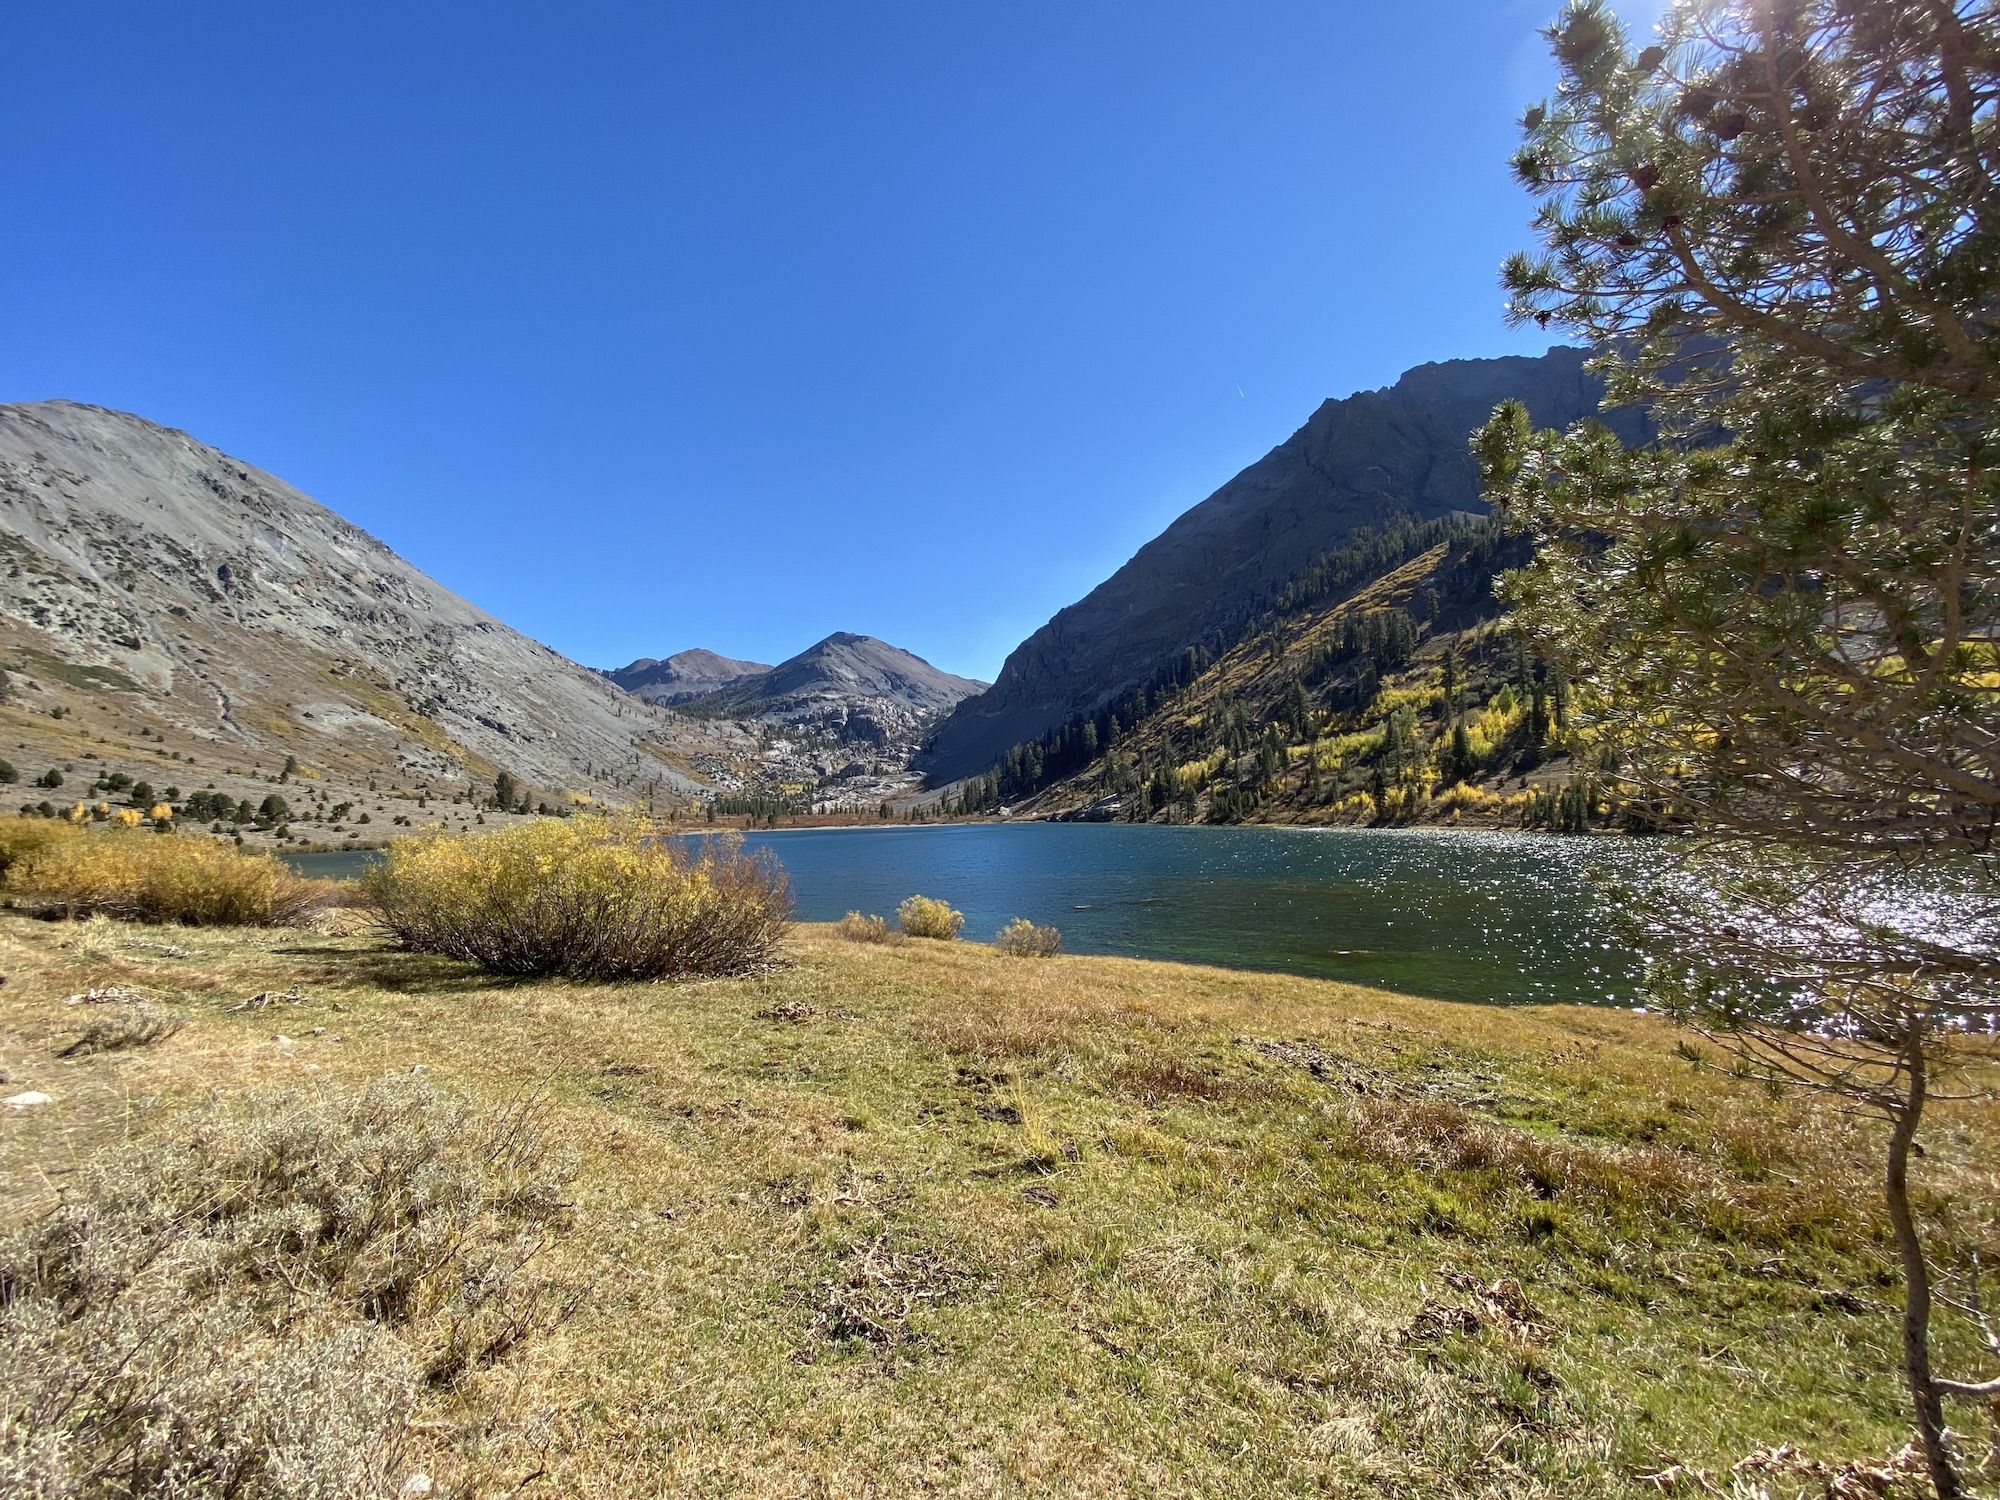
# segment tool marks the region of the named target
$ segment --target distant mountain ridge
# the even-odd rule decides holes
[[[657,704],[674,704],[771,671],[769,664],[733,659],[700,647],[675,653],[663,659],[641,658],[621,668],[602,670],[602,675],[631,694]]]
[[[1504,398],[1521,398],[1538,426],[1561,426],[1599,412],[1603,384],[1583,368],[1589,351],[1559,346],[1541,355],[1418,365],[1389,387],[1325,402],[1291,437],[1186,512],[1083,599],[1061,610],[1010,654],[991,689],[958,705],[933,730],[915,763],[935,784],[980,774],[1008,751],[1153,680],[1191,646],[1222,652],[1298,573],[1366,527],[1485,511],[1468,437]],[[1651,435],[1644,415],[1630,411],[1605,414],[1603,419],[1628,443]]]
[[[774,667],[739,679],[678,705],[691,714],[776,725],[856,743],[884,746],[915,738],[922,728],[966,698],[984,690],[987,685],[945,672],[912,653],[865,635],[838,631]]]

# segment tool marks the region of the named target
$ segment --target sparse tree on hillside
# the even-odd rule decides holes
[[[521,790],[517,779],[509,772],[502,770],[496,775],[494,785],[494,806],[500,810],[512,810],[521,797]]]
[[[1469,735],[1463,717],[1454,719],[1447,756],[1447,779],[1452,782],[1463,782],[1477,770],[1477,760],[1473,752]]]
[[[1926,1105],[1983,1056],[1958,1043],[2000,1019],[2000,215],[2000,14],[1991,0],[1695,0],[1671,12],[1656,46],[1629,43],[1607,4],[1583,0],[1549,32],[1563,81],[1554,101],[1529,111],[1516,171],[1538,200],[1542,251],[1506,265],[1515,316],[1597,343],[1614,402],[1650,402],[1664,441],[1629,453],[1600,425],[1536,434],[1519,404],[1503,405],[1477,442],[1490,498],[1537,541],[1537,561],[1508,585],[1519,622],[1576,689],[1565,710],[1607,747],[1629,799],[1690,814],[1702,835],[1695,861],[1636,896],[1658,958],[1655,985],[1689,1017],[1776,1078],[1827,1092],[1886,1118],[1885,1200],[1905,1280],[1903,1361],[1928,1466],[1940,1496],[1962,1495],[1945,1400],[2000,1396],[2000,1380],[1941,1379],[1930,1365],[1934,1272],[1907,1179]]]

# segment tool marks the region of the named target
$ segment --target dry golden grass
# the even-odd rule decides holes
[[[71,1039],[58,1055],[72,1057],[152,1045],[177,1033],[185,1024],[183,1016],[140,999],[127,1001],[122,1000],[86,1006],[78,1018]]]
[[[62,1500],[102,1495],[184,1500],[223,1495],[282,1495],[307,1500],[387,1500],[410,1493],[413,1413],[425,1390],[446,1391],[566,1316],[578,1296],[545,1280],[534,1263],[566,1219],[567,1164],[543,1150],[532,1106],[481,1111],[406,1073],[349,1092],[325,1085],[265,1092],[232,1108],[214,1104],[145,1145],[102,1154],[52,1205],[0,1237],[0,1493]]]
[[[593,1289],[573,1318],[446,1391],[420,1394],[414,1464],[475,1492],[604,1497],[655,1494],[1659,1495],[1647,1476],[1684,1463],[1730,1493],[1732,1464],[1784,1442],[1829,1465],[1881,1460],[1907,1436],[1894,1365],[1893,1273],[1873,1207],[1877,1142],[1871,1127],[1683,1061],[1659,1018],[1567,1008],[1505,1010],[1413,1000],[1322,981],[1093,957],[1018,964],[980,944],[852,944],[825,928],[799,929],[789,968],[678,987],[519,982],[355,936],[45,924],[0,918],[0,1071],[57,1099],[0,1131],[10,1213],[30,1213],[107,1146],[159,1133],[177,1103],[364,1081],[419,1066],[444,1089],[490,1107],[536,1093],[550,1145],[576,1153],[573,1229],[536,1263],[552,1279]],[[2000,1248],[2000,1120],[1990,1103],[1945,1106],[1926,1138],[1926,1205],[1946,1249]],[[189,1018],[185,1030],[149,1048],[62,1060],[66,995],[108,982],[146,986]],[[1759,1479],[1775,1496],[1825,1487],[1782,1463]],[[238,1010],[247,996],[297,987],[304,1004]]]

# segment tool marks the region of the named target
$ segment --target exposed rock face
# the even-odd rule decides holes
[[[658,659],[640,658],[622,668],[606,670],[601,674],[626,691],[656,704],[671,704],[697,697],[772,671],[770,665],[728,658],[699,647]]]
[[[1403,514],[1431,520],[1454,511],[1484,512],[1468,438],[1503,398],[1522,398],[1539,426],[1564,425],[1597,411],[1602,384],[1584,371],[1585,350],[1556,347],[1543,356],[1425,364],[1406,373],[1394,386],[1324,403],[1292,437],[1188,511],[1084,599],[1064,609],[1010,655],[992,689],[959,705],[936,728],[916,763],[936,782],[981,772],[1007,749],[1144,682],[1193,643],[1221,646],[1296,573],[1361,529]],[[1622,411],[1606,418],[1627,442],[1647,436],[1643,415]]]
[[[85,695],[90,712],[144,738],[171,730],[179,743],[220,746],[223,758],[292,754],[340,776],[440,785],[485,781],[499,767],[542,789],[681,791],[695,784],[689,769],[731,754],[730,733],[658,710],[489,616],[424,576],[385,546],[286,484],[179,432],[105,409],[61,401],[0,407],[0,663],[47,694]],[[61,713],[36,707],[36,724]]]
[[[985,684],[946,673],[913,654],[868,636],[839,632],[771,669],[687,702],[688,712],[775,726],[847,742],[887,747],[903,741],[914,742],[925,725],[969,696],[983,691]]]

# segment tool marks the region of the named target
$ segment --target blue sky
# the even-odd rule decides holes
[[[0,67],[1,402],[63,396],[133,411],[187,431],[295,483],[502,619],[594,666],[696,645],[774,661],[839,628],[874,634],[982,678],[1055,609],[1086,592],[1177,514],[1290,433],[1324,397],[1384,384],[1423,360],[1540,350],[1547,338],[1504,329],[1495,267],[1526,235],[1529,203],[1505,172],[1520,109],[1547,86],[1536,32],[1559,0],[1062,3],[705,0],[680,4],[149,3],[16,7]]]

